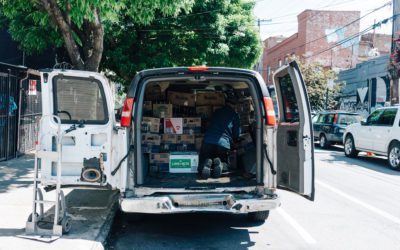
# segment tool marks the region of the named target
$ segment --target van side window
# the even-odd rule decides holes
[[[53,79],[54,97],[54,114],[60,116],[62,123],[78,123],[82,121],[86,124],[104,124],[108,122],[108,116],[106,100],[104,91],[99,81],[83,78],[71,77],[62,77],[56,77]]]
[[[284,116],[282,121],[285,122],[299,122],[299,112],[298,103],[296,97],[295,92],[292,81],[289,75],[285,75],[287,76],[281,77],[279,79],[280,85],[283,103],[282,102]]]

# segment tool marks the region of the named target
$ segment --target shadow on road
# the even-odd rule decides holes
[[[386,158],[381,156],[367,156],[366,153],[360,153],[358,157],[354,158],[349,158],[344,155],[343,148],[337,147],[332,147],[330,155],[331,158],[322,160],[323,161],[335,164],[336,163],[340,162],[343,164],[348,164],[357,165],[357,166],[378,172],[390,175],[400,176],[400,171],[393,170],[389,168],[388,162]]]
[[[249,231],[248,227],[258,226],[263,223],[250,223],[246,216],[239,215],[219,214],[183,214],[161,215],[140,215],[139,220],[136,215],[120,213],[116,218],[110,238],[108,249],[180,249],[246,249],[256,244],[250,240],[250,233],[257,233]]]

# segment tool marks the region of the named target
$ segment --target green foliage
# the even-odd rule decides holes
[[[115,80],[119,80],[126,84],[130,81],[136,72],[147,68],[177,66],[203,65],[251,68],[259,58],[262,49],[259,36],[255,26],[255,21],[252,13],[255,3],[242,0],[204,0],[200,1],[188,0],[48,0],[0,0],[0,8],[6,18],[6,24],[14,40],[18,41],[22,49],[29,53],[40,52],[49,47],[60,47],[65,46],[65,40],[59,28],[43,7],[43,2],[50,2],[55,1],[62,12],[66,20],[70,20],[73,39],[77,45],[82,58],[89,54],[85,45],[86,39],[94,39],[87,35],[90,24],[94,22],[96,10],[100,14],[104,36],[104,49],[100,69],[108,73]]]
[[[315,63],[307,64],[301,63],[301,61],[297,59],[296,61],[299,62],[300,69],[307,88],[310,103],[312,110],[318,111],[328,109],[326,110],[336,109],[339,102],[339,95],[343,85],[342,83],[337,83],[332,86],[328,86],[328,81],[333,81],[337,79],[337,73],[333,70],[325,68],[320,65]]]
[[[137,71],[148,68],[178,66],[205,65],[250,68],[255,64],[261,53],[260,39],[254,25],[254,20],[252,12],[255,3],[236,0],[207,0],[195,2],[191,14],[183,13],[173,18],[157,18],[147,25],[135,25],[133,19],[126,15],[122,24],[108,26],[106,31],[109,35],[105,39],[105,56],[103,60],[103,68],[116,72],[118,76],[122,77],[123,82],[127,83]]]

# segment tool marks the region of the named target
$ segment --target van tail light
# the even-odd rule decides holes
[[[272,99],[269,97],[263,97],[264,107],[266,111],[266,125],[268,125],[272,126],[276,125],[276,120],[274,108]]]
[[[134,98],[128,97],[127,97],[124,102],[124,104],[121,116],[121,126],[124,127],[129,127],[131,126],[132,116],[133,106],[134,102]]]
[[[335,114],[333,118],[333,124],[336,124],[337,122],[338,114]]]

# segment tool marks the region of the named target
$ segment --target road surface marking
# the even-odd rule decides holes
[[[290,224],[298,233],[308,244],[316,244],[316,240],[292,217],[280,207],[275,210]]]
[[[325,183],[318,180],[314,180],[318,185],[322,186],[339,195],[373,212],[395,223],[400,224],[400,218],[394,216],[382,210],[372,206],[364,202],[345,193]]]

